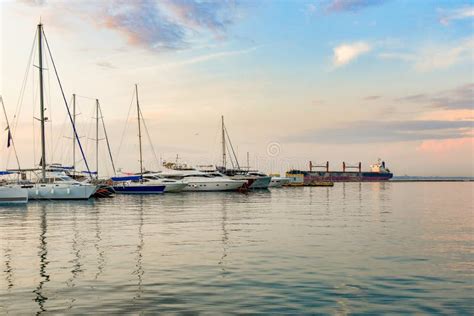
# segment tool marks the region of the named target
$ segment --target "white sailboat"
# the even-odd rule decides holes
[[[41,126],[41,168],[38,170],[28,170],[31,172],[40,171],[39,179],[32,180],[16,184],[18,189],[27,189],[29,199],[38,200],[62,200],[66,199],[70,200],[85,199],[89,199],[96,190],[96,186],[91,184],[81,183],[69,177],[65,173],[52,172],[48,172],[47,165],[46,147],[45,124],[46,120],[45,115],[44,96],[43,73],[43,37],[46,44],[55,74],[58,80],[66,107],[74,131],[74,135],[78,142],[84,160],[88,170],[88,165],[78,137],[75,125],[67,104],[67,102],[58,76],[56,68],[41,22],[37,27],[38,45],[38,60],[39,80],[40,120]]]
[[[125,194],[161,194],[165,192],[166,185],[162,183],[155,181],[151,181],[144,178],[143,158],[142,147],[142,143],[141,124],[142,114],[140,109],[138,93],[138,86],[139,85],[135,84],[135,91],[137,112],[138,128],[139,155],[140,171],[138,175],[113,177],[110,179],[114,182],[113,187],[116,193]]]

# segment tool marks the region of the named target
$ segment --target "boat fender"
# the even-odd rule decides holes
[[[54,194],[54,188],[52,188],[50,192],[52,194]]]
[[[67,194],[70,194],[70,188],[67,189]]]

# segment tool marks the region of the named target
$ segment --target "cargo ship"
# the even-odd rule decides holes
[[[380,160],[371,166],[371,171],[362,171],[362,166],[360,162],[356,165],[350,165],[343,162],[342,171],[329,171],[329,162],[323,165],[316,165],[309,161],[309,171],[293,170],[288,171],[286,175],[290,180],[290,185],[297,186],[310,186],[315,183],[328,182],[376,182],[387,181],[393,177],[393,175],[388,168],[386,168],[385,162]],[[326,170],[315,170],[318,168],[323,168]],[[350,171],[347,169],[358,169],[355,171]]]

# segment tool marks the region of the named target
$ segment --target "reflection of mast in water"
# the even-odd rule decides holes
[[[142,288],[142,284],[144,272],[142,263],[143,259],[142,251],[144,246],[143,223],[143,197],[140,197],[139,223],[138,230],[139,243],[138,243],[136,251],[136,269],[133,273],[137,275],[138,280],[137,287],[137,293],[133,299],[139,299],[141,296],[143,291]]]
[[[47,222],[45,206],[43,204],[41,207],[41,218],[40,229],[41,233],[39,238],[40,242],[38,254],[40,258],[40,269],[39,269],[41,280],[38,285],[36,289],[32,292],[36,294],[35,300],[39,306],[39,310],[36,314],[40,314],[46,311],[44,307],[45,302],[48,298],[42,294],[44,284],[49,281],[49,276],[46,269],[49,263],[47,259],[47,253],[48,255],[47,246],[47,239],[46,235],[47,231]]]
[[[11,265],[11,249],[12,248],[8,247],[4,250],[5,260],[5,270],[4,270],[6,274],[6,283],[8,291],[13,287],[13,269]]]
[[[74,287],[75,285],[74,281],[75,281],[79,273],[82,272],[82,268],[81,270],[82,265],[80,260],[81,258],[81,250],[79,249],[79,245],[78,241],[79,237],[79,232],[77,228],[77,221],[76,212],[77,211],[73,210],[73,229],[74,233],[72,243],[72,248],[74,256],[74,259],[72,260],[73,266],[71,271],[72,275],[70,279],[69,279],[67,283],[69,287]]]
[[[74,208],[73,213],[73,229],[74,233],[72,243],[72,247],[74,258],[72,261],[73,265],[71,272],[72,274],[70,279],[66,282],[69,287],[75,287],[75,281],[79,273],[82,272],[82,265],[80,261],[81,257],[81,251],[78,246],[79,232],[77,228],[77,222],[76,211]],[[76,300],[73,296],[70,301],[69,309],[71,309],[73,304]]]
[[[346,199],[346,182],[342,182],[342,187],[343,193],[342,191],[343,198],[342,209],[345,213],[346,209],[347,202]]]
[[[218,264],[222,266],[221,267],[223,274],[224,275],[226,271],[224,262],[226,257],[227,257],[227,245],[229,237],[229,234],[227,230],[227,207],[225,199],[221,202],[223,202],[222,207],[222,221],[221,225],[222,231],[222,241],[223,251],[222,256]]]
[[[95,276],[95,280],[97,280],[99,276],[103,273],[105,262],[104,251],[100,248],[100,244],[102,240],[101,233],[101,231],[99,223],[99,209],[97,208],[95,213],[95,217],[96,235],[95,233],[96,241],[94,245],[94,246],[98,254],[97,264],[98,268],[98,270]]]

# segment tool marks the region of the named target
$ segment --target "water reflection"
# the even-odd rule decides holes
[[[38,304],[39,309],[36,314],[38,315],[46,311],[45,306],[45,302],[49,299],[43,294],[44,289],[43,288],[50,279],[47,269],[49,263],[48,259],[47,238],[47,222],[46,205],[40,205],[40,234],[39,239],[40,243],[38,247],[38,255],[40,259],[39,271],[41,280],[35,290],[32,292],[36,294],[35,300]]]
[[[5,268],[4,272],[6,273],[5,279],[6,279],[7,290],[10,291],[10,290],[13,286],[13,278],[14,280],[13,269],[11,263],[11,250],[10,246],[7,246],[4,251],[5,261]]]
[[[94,213],[95,231],[96,231],[95,236],[95,241],[94,246],[96,250],[97,254],[97,272],[94,279],[97,280],[102,273],[103,273],[105,264],[105,253],[103,249],[101,247],[102,238],[102,234],[100,224],[99,212],[99,208],[97,207]]]
[[[134,300],[139,299],[143,292],[142,286],[143,280],[144,271],[143,266],[143,253],[142,253],[144,245],[144,240],[143,227],[144,221],[143,217],[144,209],[144,196],[139,196],[138,225],[138,242],[135,253],[136,255],[136,268],[133,272],[133,274],[137,275],[137,291],[134,297]]]
[[[221,212],[222,216],[221,219],[221,223],[222,239],[221,237],[222,245],[222,255],[218,263],[221,267],[222,274],[222,277],[225,277],[226,271],[225,263],[225,259],[227,256],[227,245],[229,237],[229,234],[227,228],[227,203],[226,198],[222,199],[222,207]]]

